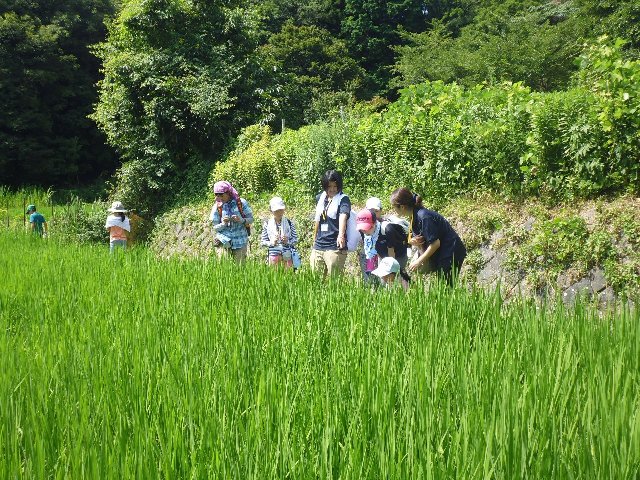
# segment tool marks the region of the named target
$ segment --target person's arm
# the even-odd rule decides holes
[[[261,233],[261,237],[260,242],[261,246],[268,247],[272,246],[269,238],[268,231],[268,226],[267,222],[264,222],[263,225]]]
[[[339,250],[345,249],[347,244],[346,241],[346,227],[348,219],[348,213],[341,213],[339,216],[339,229],[337,241],[337,246]]]
[[[427,249],[416,259],[409,265],[408,270],[413,272],[419,268],[426,263],[431,256],[439,249],[440,245],[440,239],[436,239],[435,241],[428,245]]]
[[[214,203],[214,205],[211,212],[210,217],[211,222],[215,225],[220,223],[221,219],[218,213],[218,210],[216,205]]]
[[[346,229],[349,216],[351,212],[351,203],[349,197],[345,195],[341,199],[338,211],[339,211],[339,228],[338,232],[337,245],[338,249],[342,250],[347,248]]]
[[[315,221],[314,232],[311,244],[313,249],[316,239],[318,230],[319,228],[319,221]]]
[[[293,222],[289,220],[290,230],[290,237],[288,240],[288,244],[292,246],[296,244],[297,244],[298,240],[297,232],[296,230]]]
[[[235,221],[248,225],[252,225],[254,221],[253,214],[252,210],[248,202],[241,200],[243,208],[243,213],[244,217],[240,216],[242,217],[236,218],[232,217]]]
[[[44,233],[46,235],[48,235],[48,224],[45,220],[43,223]]]

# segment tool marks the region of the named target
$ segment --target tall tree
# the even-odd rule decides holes
[[[118,191],[122,201],[153,213],[166,203],[168,191],[178,187],[185,172],[197,170],[204,173],[205,178],[213,160],[239,127],[251,122],[255,107],[250,57],[255,48],[252,17],[237,5],[243,3],[224,0],[130,0],[110,28],[108,41],[101,45],[98,52],[104,63],[104,79],[99,85],[100,97],[93,117],[126,161],[118,176]]]
[[[0,3],[0,113],[0,183],[9,184],[71,185],[89,181],[104,171],[111,171],[115,168],[116,158],[114,152],[105,145],[105,138],[87,117],[97,98],[94,85],[99,80],[99,62],[90,52],[90,45],[105,38],[104,20],[113,13],[114,7],[110,0],[62,0],[58,2],[27,2],[7,0]]]
[[[262,85],[263,110],[269,120],[285,119],[288,127],[297,128],[305,122],[305,112],[311,105],[314,100],[334,92],[343,92],[353,97],[362,85],[364,72],[348,54],[348,50],[344,42],[335,38],[327,31],[318,27],[310,26],[298,27],[287,22],[280,33],[272,35],[266,45],[260,48],[259,53],[260,60],[264,73]]]
[[[398,27],[410,32],[416,32],[425,31],[427,24],[428,8],[422,0],[345,0],[345,14],[341,26],[341,35],[346,41],[350,51],[361,67],[365,69],[368,75],[368,96],[379,94],[383,95],[387,94],[389,90],[388,86],[391,75],[390,67],[394,62],[395,55],[393,47],[402,43]]]

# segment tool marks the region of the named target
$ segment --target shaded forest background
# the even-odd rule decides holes
[[[251,124],[268,125],[275,131],[321,122],[354,110],[376,112],[397,99],[401,88],[427,81],[455,82],[465,87],[520,82],[533,91],[548,92],[569,88],[578,68],[577,60],[586,42],[603,34],[626,39],[625,56],[637,59],[640,46],[640,6],[636,1],[592,0],[452,0],[430,1],[406,0],[265,0],[261,1],[183,0],[65,0],[55,1],[0,0],[0,183],[8,186],[83,187],[95,184],[98,192],[110,181],[126,195],[126,190],[144,193],[149,213],[156,213],[177,199],[202,190],[216,161],[237,144],[237,133]]]

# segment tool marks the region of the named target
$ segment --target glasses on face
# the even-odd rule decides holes
[[[220,197],[224,195],[224,193],[215,193],[216,198],[217,197]]]

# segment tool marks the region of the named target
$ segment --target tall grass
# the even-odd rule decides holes
[[[0,235],[0,322],[3,328],[0,344],[0,478],[520,478],[637,478],[640,473],[640,339],[637,315],[626,311],[602,320],[587,309],[541,309],[525,304],[505,307],[497,296],[436,288],[427,292],[369,292],[349,283],[323,284],[311,275],[272,271],[261,265],[238,266],[228,263],[169,260],[159,262],[142,249],[110,257],[106,247],[64,245],[19,235]]]

